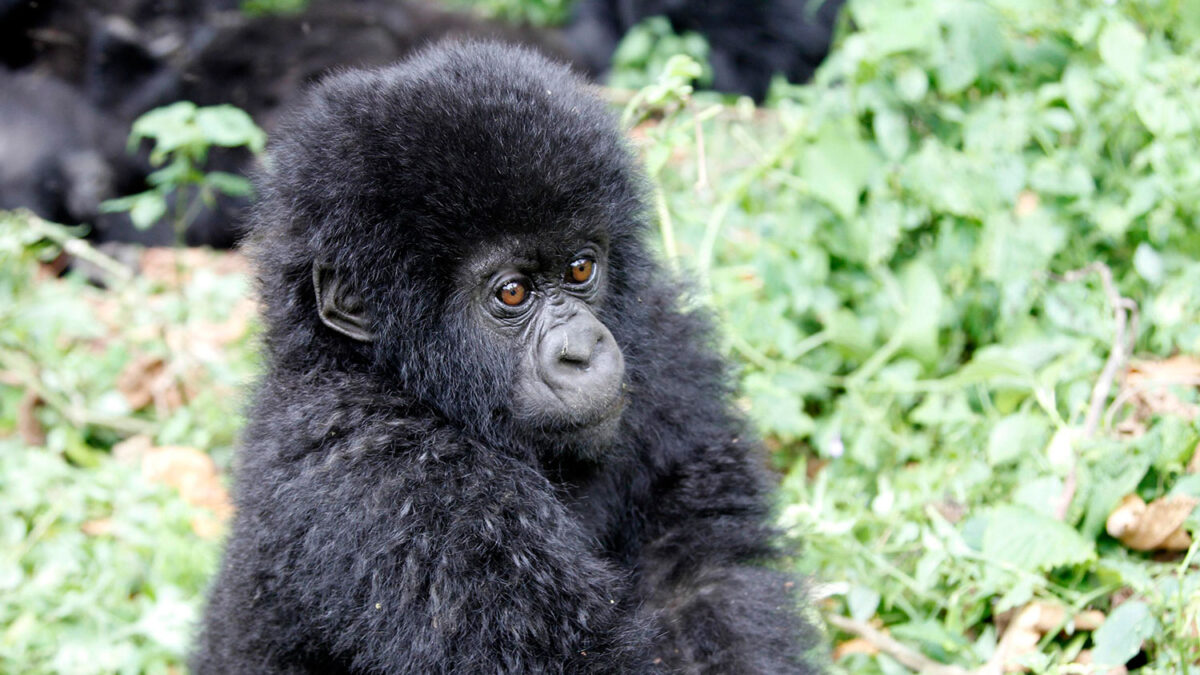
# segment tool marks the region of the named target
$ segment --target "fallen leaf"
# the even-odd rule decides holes
[[[164,446],[145,449],[141,455],[141,470],[143,477],[149,481],[168,485],[176,489],[182,498],[190,504],[209,510],[212,514],[198,514],[192,521],[192,526],[197,535],[208,538],[217,536],[222,532],[224,523],[232,515],[233,507],[216,466],[210,456],[195,448],[180,446]]]
[[[1200,473],[1200,444],[1199,442],[1193,452],[1193,454],[1186,468],[1186,473],[1193,474]]]
[[[114,459],[120,463],[128,465],[140,465],[142,456],[152,448],[153,444],[151,438],[146,435],[135,435],[120,442],[114,445],[112,449],[112,455]]]
[[[1036,211],[1040,203],[1038,195],[1034,192],[1027,190],[1022,192],[1018,195],[1014,211],[1015,215],[1021,218],[1028,216]]]
[[[1182,528],[1182,524],[1200,500],[1186,495],[1164,497],[1147,504],[1139,497],[1131,494],[1122,499],[1121,503],[1110,514],[1106,522],[1106,531],[1131,549],[1141,551],[1161,550],[1170,551],[1185,551],[1191,544],[1191,538]]]
[[[149,355],[143,355],[129,361],[118,376],[116,387],[125,399],[131,410],[139,410],[153,403],[159,414],[164,416],[181,407],[188,397],[178,379],[161,357]]]
[[[46,438],[45,430],[41,423],[36,416],[36,409],[43,402],[39,395],[32,389],[27,389],[19,403],[16,412],[16,425],[19,436],[26,445],[37,447],[44,445]]]
[[[1026,672],[1027,667],[1017,662],[1024,656],[1034,652],[1042,635],[1038,628],[1043,612],[1043,603],[1031,603],[1020,610],[1009,623],[992,656],[983,668],[990,668],[990,672],[1001,670],[1005,672]]]
[[[1066,607],[1050,602],[1036,601],[1008,613],[1007,625],[1002,628],[1003,634],[992,657],[980,672],[1024,672],[1029,669],[1019,662],[1023,657],[1036,652],[1038,643],[1046,633],[1063,629],[1073,632],[1096,630],[1103,622],[1104,614],[1096,610],[1085,610],[1078,613],[1067,622]]]
[[[165,362],[160,358],[155,356],[143,355],[128,362],[118,376],[116,386],[132,410],[138,410],[145,407],[151,403],[153,399],[152,391],[155,385],[155,381],[165,370]]]
[[[1190,420],[1200,417],[1200,406],[1183,400],[1170,388],[1181,386],[1193,387],[1200,386],[1200,359],[1190,356],[1180,355],[1159,361],[1136,361],[1130,364],[1125,375],[1119,397],[1135,405],[1134,417],[1139,420],[1146,420],[1157,415],[1171,415]]]
[[[1105,614],[1098,610],[1084,610],[1078,613],[1073,620],[1074,627],[1076,631],[1093,631],[1099,628],[1103,623],[1105,619]]]
[[[880,649],[865,639],[856,637],[840,643],[835,647],[833,654],[833,660],[836,661],[848,655],[854,654],[877,655]]]
[[[1134,361],[1130,364],[1127,375],[1127,381],[1133,384],[1141,384],[1149,382],[1175,383],[1179,384],[1200,383],[1200,358],[1184,355],[1178,355],[1164,360],[1154,361]]]
[[[100,518],[98,519],[90,520],[83,523],[80,528],[83,533],[89,536],[95,536],[110,535],[114,530],[113,521],[109,518]]]

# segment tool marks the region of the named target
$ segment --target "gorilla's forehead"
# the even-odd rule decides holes
[[[515,234],[500,234],[477,243],[462,252],[455,264],[457,274],[463,282],[471,284],[487,278],[499,269],[510,268],[529,273],[547,270],[558,270],[581,254],[602,255],[607,251],[609,236],[605,228],[597,223]]]

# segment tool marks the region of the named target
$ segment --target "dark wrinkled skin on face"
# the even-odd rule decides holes
[[[803,656],[813,633],[798,616],[795,580],[779,571],[782,553],[768,524],[769,484],[760,447],[732,402],[729,372],[714,351],[707,317],[682,308],[681,288],[647,252],[643,186],[610,111],[565,69],[524,51],[490,44],[440,45],[392,68],[341,73],[311,91],[274,140],[259,186],[250,250],[258,270],[265,323],[266,371],[258,384],[238,458],[235,489],[237,512],[191,665],[195,673],[815,673]]]

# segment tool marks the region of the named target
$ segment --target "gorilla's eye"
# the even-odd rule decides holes
[[[580,284],[586,282],[591,279],[594,273],[594,261],[589,258],[580,258],[572,263],[569,267],[566,276],[568,282]]]
[[[520,305],[527,299],[529,292],[529,288],[527,282],[520,280],[510,280],[501,286],[497,291],[497,298],[504,304],[511,307],[515,307]]]

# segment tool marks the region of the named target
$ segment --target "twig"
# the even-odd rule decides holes
[[[705,145],[705,139],[699,114],[694,114],[692,118],[693,119],[694,131],[696,141],[697,159],[697,179],[693,189],[698,193],[706,191],[709,187],[709,182],[707,168],[707,163]]]
[[[36,366],[27,369],[21,368],[10,356],[14,353],[9,351],[7,359],[5,352],[0,351],[0,367],[15,376],[26,390],[31,392],[56,411],[71,425],[80,428],[87,426],[102,426],[122,433],[135,434],[151,433],[157,428],[153,423],[130,417],[120,417],[94,414],[81,405],[73,403],[65,397],[49,390],[42,382]]]
[[[969,671],[961,667],[939,663],[927,657],[916,650],[903,644],[886,634],[865,623],[846,617],[831,614],[825,616],[828,622],[839,629],[856,635],[908,668],[922,674],[933,675],[969,675]]]
[[[1135,302],[1121,296],[1115,286],[1110,268],[1103,263],[1094,262],[1082,268],[1059,275],[1049,274],[1050,279],[1066,282],[1077,282],[1093,272],[1100,277],[1103,289],[1113,313],[1114,333],[1108,356],[1102,370],[1093,387],[1080,438],[1089,439],[1095,435],[1115,380],[1132,352],[1137,333],[1138,308]],[[1064,483],[1064,487],[1055,509],[1056,518],[1064,520],[1075,493],[1077,484],[1077,464],[1073,456],[1072,464]]]
[[[1133,397],[1138,394],[1157,389],[1161,389],[1172,385],[1183,386],[1200,387],[1200,377],[1186,377],[1182,378],[1161,378],[1145,381],[1137,385],[1124,387],[1106,409],[1102,426],[1105,429],[1111,429],[1116,412]]]
[[[659,221],[660,231],[665,255],[674,269],[678,264],[678,255],[675,241],[673,223],[668,204],[661,186],[656,185],[654,192],[654,199]]]
[[[84,240],[71,235],[64,226],[45,220],[33,213],[21,208],[14,213],[25,221],[26,227],[41,237],[51,240],[62,248],[64,252],[74,257],[94,264],[105,273],[120,283],[129,282],[134,276],[132,271],[115,259],[100,251]]]

